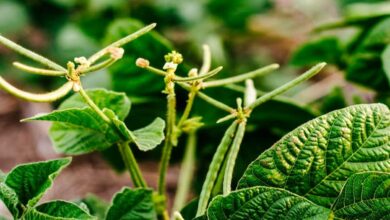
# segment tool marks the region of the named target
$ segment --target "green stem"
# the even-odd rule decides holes
[[[196,215],[197,217],[202,215],[205,213],[213,188],[214,188],[215,182],[227,152],[234,138],[237,126],[237,122],[235,120],[226,131],[213,157],[206,176],[199,199],[198,207]]]
[[[107,123],[111,125],[112,123],[111,121],[104,113],[93,101],[88,95],[82,87],[80,84],[80,88],[79,93],[83,99],[98,115]]]
[[[86,69],[81,72],[81,74],[84,74],[97,71],[101,69],[106,68],[110,66],[116,62],[118,60],[116,59],[110,58],[97,64]]]
[[[66,72],[67,70],[63,67],[56,63],[36,53],[23,47],[4,37],[0,35],[0,43],[24,56],[28,57],[29,58],[46,66],[55,70]]]
[[[245,80],[248,79],[267,74],[268,73],[279,68],[279,65],[277,64],[272,64],[267,66],[250,72],[232,77],[218,80],[206,82],[203,85],[204,88],[216,87],[234,83],[240,82]]]
[[[257,99],[257,100],[247,107],[247,109],[251,110],[260,105],[268,101],[278,95],[283,93],[291,88],[308,79],[319,73],[326,64],[327,63],[320,63],[310,69],[300,76],[289,82],[281,86],[276,89],[269,92]]]
[[[176,95],[174,89],[174,83],[168,79],[165,90],[167,93],[167,127],[166,136],[163,149],[162,156],[160,163],[159,177],[158,184],[158,193],[161,195],[165,195],[166,179],[166,173],[168,169],[171,153],[173,146],[174,132],[176,121]],[[174,74],[173,72],[169,74]]]
[[[199,91],[197,92],[197,96],[210,104],[224,111],[231,113],[235,112],[235,109],[234,109],[223,103],[218,101],[211,97]],[[188,91],[191,91],[191,86],[188,85],[184,83],[178,83],[180,82],[176,83],[183,88]]]
[[[172,80],[176,82],[190,82],[198,80],[206,79],[211,77],[219,73],[223,68],[224,67],[220,66],[209,72],[205,74],[192,77],[187,77],[173,76]],[[167,72],[159,69],[152,66],[149,66],[145,67],[140,67],[146,69],[149,71],[158,75],[165,76],[168,74]]]
[[[147,33],[155,27],[156,25],[157,24],[153,23],[125,37],[109,45],[91,56],[88,60],[91,64],[95,62],[106,54],[108,49],[114,47],[120,47],[134,40]]]
[[[235,164],[240,147],[241,144],[245,133],[246,122],[245,121],[241,121],[238,126],[236,134],[231,147],[229,153],[227,157],[227,162],[224,176],[223,187],[223,194],[226,195],[230,193],[231,191],[231,185]]]
[[[173,78],[173,81],[180,82],[192,82],[198,80],[204,80],[208,78],[212,77],[219,73],[223,68],[224,67],[220,66],[209,72],[205,74],[192,77],[178,77],[178,76]]]
[[[19,62],[13,62],[13,65],[17,68],[21,70],[25,71],[29,73],[41,75],[50,76],[62,76],[66,75],[66,72],[62,71],[52,70],[45,69],[33,67]]]
[[[175,200],[174,199],[173,211],[178,211],[183,207],[186,202],[186,200],[190,191],[191,187],[192,180],[194,176],[195,161],[196,141],[196,132],[192,132],[188,134],[187,144],[185,150],[184,156],[180,171],[177,190]]]
[[[17,97],[28,101],[35,102],[52,102],[57,100],[65,96],[72,88],[73,84],[72,82],[68,82],[63,85],[63,86],[56,90],[48,93],[38,94],[30,93],[19,89],[13,86],[6,81],[1,77],[0,78],[0,87],[9,93]]]
[[[145,188],[148,186],[143,178],[137,162],[131,149],[127,142],[118,142],[118,148],[125,165],[128,170],[133,181],[134,187],[140,187]]]
[[[125,165],[129,172],[135,187],[147,187],[146,181],[144,179],[142,175],[137,162],[128,144],[129,142],[128,140],[124,140],[117,143],[121,156],[125,164]],[[80,88],[79,93],[85,102],[102,118],[105,122],[111,126],[114,126],[110,118],[107,117],[104,113],[93,101],[88,95],[82,87],[80,84]]]
[[[196,96],[197,90],[197,88],[193,86],[191,90],[188,94],[188,97],[186,106],[182,115],[178,123],[177,127],[180,128],[181,128],[182,124],[187,120],[190,114]]]

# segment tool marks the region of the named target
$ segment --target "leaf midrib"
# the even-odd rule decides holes
[[[380,119],[378,123],[377,124],[374,129],[364,142],[365,143],[362,143],[360,147],[354,152],[345,160],[334,170],[325,177],[317,184],[313,187],[306,193],[303,196],[305,197],[313,190],[318,186],[321,184],[329,177],[334,173],[340,169],[345,163],[349,161],[349,159],[353,157],[358,151],[364,147],[367,142],[371,137],[378,129],[378,126],[381,125],[383,119],[382,115],[380,115]],[[328,150],[329,145],[329,141],[327,147]]]

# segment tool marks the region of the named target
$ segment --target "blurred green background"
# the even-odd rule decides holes
[[[133,62],[139,57],[148,58],[153,66],[162,67],[164,54],[174,49],[182,53],[185,61],[178,74],[186,75],[189,68],[200,67],[202,59],[202,44],[209,44],[212,50],[213,66],[223,65],[224,69],[219,78],[246,72],[275,62],[282,65],[281,69],[267,76],[255,79],[256,87],[262,91],[268,91],[292,79],[309,66],[324,60],[330,64],[319,76],[293,89],[281,97],[259,107],[252,115],[236,169],[236,177],[240,176],[250,161],[286,133],[301,124],[321,114],[353,104],[379,101],[390,104],[390,5],[389,1],[359,0],[274,0],[175,0],[0,0],[0,33],[22,45],[65,65],[67,61],[79,56],[88,56],[110,42],[125,36],[150,23],[156,22],[158,26],[153,32],[125,46],[126,53],[123,59],[109,69],[91,74],[83,78],[84,85],[89,88],[101,87],[127,93],[132,102],[132,110],[126,121],[130,129],[138,128],[147,124],[157,116],[165,117],[165,98],[161,91],[163,87],[163,79],[136,67]],[[206,126],[199,131],[197,153],[205,162],[210,160],[227,124],[216,125],[215,121],[225,114],[198,99],[193,114],[201,116]],[[59,87],[65,80],[26,74],[12,67],[11,62],[23,58],[0,46],[0,74],[18,86],[31,91],[46,91]],[[220,88],[205,92],[233,106],[237,96],[241,96],[241,92]],[[102,154],[115,167],[120,170],[122,165],[117,159],[117,152],[110,150]],[[136,152],[140,161],[156,161],[160,155],[158,150],[151,153]],[[196,189],[200,187],[208,163],[199,163]],[[173,162],[180,162],[185,142],[183,138],[179,147],[174,149]],[[183,108],[186,97],[185,91],[178,90],[179,110]]]

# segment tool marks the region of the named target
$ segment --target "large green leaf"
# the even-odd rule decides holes
[[[103,150],[110,147],[120,139],[115,130],[109,125],[89,107],[85,107],[81,109],[74,109],[57,110],[47,114],[39,115],[25,120],[45,120],[54,122],[49,132],[51,140],[54,144],[55,149],[59,152],[74,155],[84,154],[98,150]]]
[[[338,198],[332,207],[335,217],[343,219],[390,219],[390,173],[374,172],[365,172],[353,175],[348,179],[343,189]]]
[[[50,201],[52,202],[45,203],[38,206],[27,211],[23,219],[26,220],[92,220],[97,219],[86,212],[78,206],[72,203],[64,201]]]
[[[146,189],[133,189],[125,188],[115,196],[113,200],[112,205],[109,209],[105,220],[153,220],[153,219],[157,220],[157,216],[152,199],[152,190]]]
[[[123,93],[105,90],[106,89],[92,89],[90,90],[85,90],[88,95],[100,109],[107,108],[111,110],[117,115],[119,119],[124,120],[130,112],[131,103],[127,96]],[[88,106],[83,99],[79,94],[75,94],[67,99],[60,105],[58,109],[61,110],[72,108],[79,108],[88,107]]]
[[[18,166],[9,172],[4,182],[4,184],[14,191],[20,203],[25,206],[33,207],[41,198],[44,194],[52,185],[53,181],[62,169],[67,166],[71,162],[71,158],[63,158],[54,160],[24,164]]]
[[[281,219],[309,219],[318,220],[322,219],[326,220],[332,214],[331,210],[317,205],[302,197],[282,189],[261,186],[235,191],[226,196],[217,196],[211,203],[207,211],[207,215],[210,220],[219,220],[237,219],[253,220],[268,219],[272,220]]]
[[[347,178],[355,173],[366,171],[379,171],[390,172],[390,113],[388,108],[381,104],[366,104],[353,106],[332,112],[317,118],[297,128],[285,136],[251,163],[240,180],[238,189],[254,186],[272,186],[286,189],[292,192],[303,196],[318,204],[329,207],[334,201],[340,192]]]

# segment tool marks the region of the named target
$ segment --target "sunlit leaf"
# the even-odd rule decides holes
[[[377,171],[390,172],[390,149],[390,111],[385,105],[377,104],[352,106],[326,114],[302,125],[285,136],[251,163],[240,180],[238,188],[245,188],[253,186],[270,186],[283,188],[299,195],[303,196],[320,205],[330,207],[339,194],[348,177],[356,173],[364,171]]]

